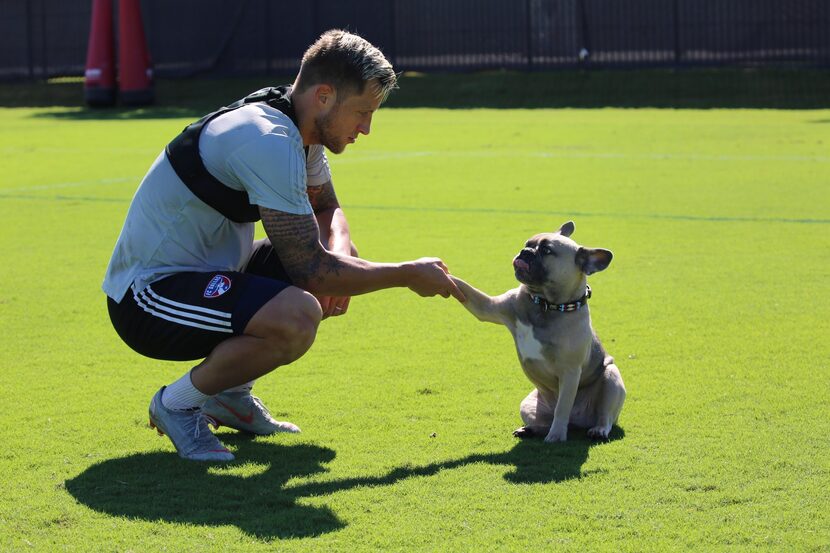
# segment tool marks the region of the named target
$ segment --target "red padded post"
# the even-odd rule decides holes
[[[133,106],[147,105],[153,103],[154,97],[152,67],[144,32],[139,0],[119,0],[119,85],[121,102],[126,105]]]
[[[115,45],[113,22],[113,0],[93,0],[91,22],[85,71],[84,88],[85,101],[89,106],[97,107],[112,106],[116,102]]]

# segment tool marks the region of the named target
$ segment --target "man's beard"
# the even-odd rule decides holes
[[[334,154],[341,154],[345,149],[346,145],[345,141],[338,139],[333,131],[334,119],[340,109],[336,105],[329,113],[324,116],[319,117],[315,119],[315,129],[321,144]]]

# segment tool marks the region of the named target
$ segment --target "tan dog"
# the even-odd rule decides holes
[[[623,405],[626,392],[618,367],[604,349],[592,328],[587,302],[590,294],[586,276],[606,268],[613,257],[609,250],[584,248],[569,238],[574,230],[574,222],[567,222],[555,233],[538,234],[530,239],[512,262],[520,286],[496,297],[490,297],[459,279],[453,278],[466,297],[465,307],[480,320],[506,325],[513,335],[521,365],[527,377],[537,387],[521,402],[520,413],[525,425],[513,432],[517,437],[545,436],[545,442],[566,442],[568,424],[587,429],[590,438],[607,440],[612,427],[617,420]]]

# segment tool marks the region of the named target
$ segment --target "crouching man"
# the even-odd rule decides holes
[[[380,51],[365,40],[342,30],[325,32],[306,52],[293,85],[262,89],[193,123],[169,144],[154,162],[135,193],[103,282],[112,323],[119,336],[140,355],[163,360],[203,360],[178,379],[159,389],[150,402],[150,424],[170,438],[182,458],[204,461],[228,461],[234,458],[208,428],[209,421],[258,435],[300,431],[294,424],[274,420],[251,389],[256,379],[301,357],[311,346],[322,318],[346,314],[351,296],[392,287],[408,287],[419,295],[463,298],[440,259],[428,258],[398,263],[374,263],[358,258],[350,237],[347,221],[335,195],[325,151],[338,155],[361,135],[369,135],[373,115],[397,83],[393,68]],[[268,239],[253,241],[255,223],[261,220]]]

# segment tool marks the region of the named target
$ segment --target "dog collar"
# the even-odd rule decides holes
[[[590,286],[586,285],[586,293],[580,298],[572,302],[560,304],[553,304],[549,302],[542,296],[530,294],[530,296],[533,303],[541,306],[542,310],[545,312],[551,311],[568,312],[576,311],[587,304],[587,300],[591,297],[592,293]]]

